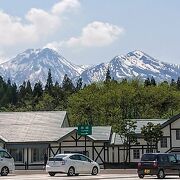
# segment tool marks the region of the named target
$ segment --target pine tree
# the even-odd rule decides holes
[[[36,82],[33,90],[33,97],[41,97],[43,94],[42,82],[41,84],[40,80],[37,84]]]
[[[177,89],[180,90],[180,77],[178,77],[177,84]]]
[[[111,80],[110,71],[109,66],[106,73],[105,83],[109,83]]]
[[[146,87],[151,85],[151,82],[149,78],[147,78],[144,82],[144,86]]]
[[[174,79],[171,79],[170,87],[171,86],[172,87],[176,87],[176,83]]]
[[[51,96],[52,94],[53,83],[52,78],[51,71],[49,68],[47,81],[45,87],[45,91],[49,93]]]
[[[76,85],[76,91],[80,91],[78,90],[82,89],[82,83],[83,85],[82,78],[79,78]]]
[[[156,82],[153,76],[151,78],[151,84],[152,86],[156,86]]]
[[[65,91],[66,93],[66,91],[71,93],[74,92],[75,88],[71,80],[67,75],[66,73],[65,75],[62,83],[62,87],[63,91]]]
[[[12,104],[15,105],[17,104],[18,100],[18,94],[17,87],[16,83],[13,83],[12,86]]]
[[[32,89],[30,81],[28,79],[26,87],[26,93],[31,96],[32,94]]]

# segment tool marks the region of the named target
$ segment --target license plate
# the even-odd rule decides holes
[[[145,169],[144,172],[145,174],[149,174],[150,172],[150,170],[149,169]]]

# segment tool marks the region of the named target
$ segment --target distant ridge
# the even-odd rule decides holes
[[[9,77],[14,83],[15,81],[18,85],[25,81],[29,80],[33,83],[40,81],[44,84],[46,83],[47,75],[50,68],[54,82],[57,81],[61,83],[65,74],[75,82],[80,76],[84,83],[88,84],[93,82],[104,81],[105,77],[108,68],[110,69],[111,77],[117,80],[124,78],[131,78],[138,77],[144,79],[153,76],[157,81],[161,81],[173,79],[177,79],[180,74],[180,66],[159,61],[152,57],[141,51],[137,50],[130,52],[126,55],[116,56],[109,62],[91,66],[83,65],[79,66],[72,63],[67,60],[63,57],[57,52],[48,48],[43,49],[28,49],[22,53],[18,54],[15,58],[11,59],[7,62],[0,64],[0,74],[6,81]]]

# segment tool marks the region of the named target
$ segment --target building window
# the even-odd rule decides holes
[[[14,149],[10,149],[9,151],[11,155],[14,159],[15,162],[23,162],[23,148],[12,148]]]
[[[180,140],[180,129],[179,129],[177,130],[176,131],[176,140]]]
[[[46,152],[46,148],[32,148],[31,151],[31,162],[44,162],[44,156]]]
[[[133,158],[136,159],[140,159],[140,153],[139,149],[134,149],[133,152]]]
[[[167,138],[165,137],[164,136],[161,140],[161,148],[167,148]]]

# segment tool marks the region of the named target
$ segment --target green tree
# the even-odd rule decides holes
[[[147,78],[144,82],[144,86],[146,87],[151,85],[151,82],[149,78]]]
[[[177,84],[177,89],[180,90],[180,77],[178,77]]]
[[[109,83],[111,80],[110,70],[108,66],[108,68],[106,74],[105,83]]]
[[[75,89],[75,88],[71,80],[68,76],[69,75],[65,74],[62,84],[62,89],[66,92],[73,93]]]
[[[48,92],[51,96],[52,94],[53,82],[51,72],[51,71],[49,68],[47,81],[45,87],[45,91]]]
[[[124,161],[124,162],[128,162],[128,157],[130,157],[130,149],[131,145],[137,143],[137,137],[135,133],[135,130],[137,126],[136,123],[136,121],[131,119],[124,119],[119,122],[119,124],[116,124],[114,127],[115,132],[119,134],[125,147],[126,155]]]
[[[153,76],[151,78],[151,85],[156,86],[156,82]]]
[[[76,89],[75,87],[76,91],[78,91],[82,89],[82,84],[83,84],[81,76],[77,81],[76,85]]]
[[[161,125],[159,124],[153,124],[152,122],[148,122],[146,126],[145,124],[141,129],[141,134],[142,134],[144,139],[147,143],[148,147],[148,151],[151,152],[153,152],[153,145],[156,149],[158,144],[158,143],[161,138],[163,137],[163,133],[161,129]]]

